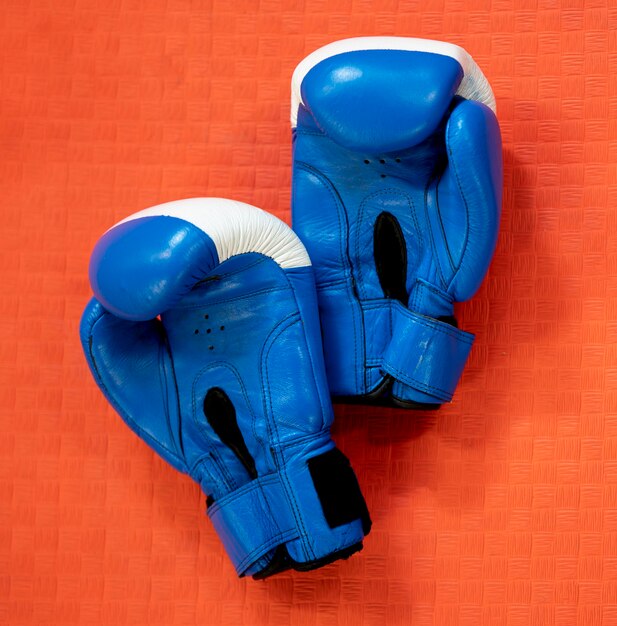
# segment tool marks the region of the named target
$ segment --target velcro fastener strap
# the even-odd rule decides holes
[[[238,574],[244,574],[250,565],[280,544],[294,539],[299,536],[296,523],[279,476],[274,474],[253,480],[241,488],[229,494],[209,507],[208,514]]]
[[[368,534],[371,527],[371,519],[356,476],[350,464],[349,460],[337,447],[309,459],[307,463],[314,487],[320,502],[324,516],[330,528],[336,528],[350,523],[357,519],[361,520],[364,534]]]
[[[382,369],[399,381],[413,388],[433,396],[442,401],[450,401],[461,376],[475,336],[451,325],[413,312],[396,303],[391,309],[392,321],[392,338],[383,355]]]

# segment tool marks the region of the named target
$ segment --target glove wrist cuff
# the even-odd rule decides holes
[[[272,474],[254,480],[212,504],[208,509],[208,514],[238,574],[243,575],[247,573],[250,567],[258,562],[280,544],[298,538],[296,523],[287,502],[285,491],[278,474]]]
[[[354,473],[347,459],[330,441],[327,450],[308,458],[304,457],[291,460],[278,472],[257,478],[212,504],[208,509],[208,514],[238,574],[264,577],[289,568],[308,570],[350,554],[361,548],[361,541],[370,528],[370,519]]]
[[[392,308],[392,339],[383,354],[381,369],[395,379],[392,392],[394,397],[402,402],[439,403],[450,401],[461,376],[474,339],[473,335],[437,319],[424,316],[407,309],[396,302]]]

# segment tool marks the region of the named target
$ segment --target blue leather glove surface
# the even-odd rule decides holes
[[[96,383],[130,428],[169,463],[198,482],[207,496],[208,514],[239,575],[262,578],[290,568],[306,571],[359,551],[371,524],[353,469],[329,436],[333,415],[324,369],[313,272],[305,248],[287,225],[275,217],[249,205],[222,199],[194,199],[168,203],[139,212],[108,230],[95,246],[90,265],[90,281],[95,295],[84,311],[80,331],[83,348]]]
[[[433,408],[451,399],[471,348],[474,336],[457,328],[453,304],[471,298],[483,280],[495,248],[501,208],[502,180],[501,140],[491,88],[472,58],[456,45],[433,41],[392,37],[371,37],[338,41],[313,52],[297,66],[292,83],[293,169],[292,198],[292,224],[309,252],[315,270],[328,380],[333,397],[415,408]]]

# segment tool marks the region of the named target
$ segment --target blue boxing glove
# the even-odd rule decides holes
[[[334,397],[414,408],[433,408],[451,399],[468,357],[474,336],[457,328],[453,304],[470,298],[480,286],[495,249],[501,208],[502,182],[501,139],[491,87],[471,57],[456,45],[434,41],[392,37],[370,37],[338,41],[313,52],[296,67],[292,82],[293,169],[292,190],[292,225],[309,251],[315,271],[329,387]]]
[[[329,435],[333,414],[325,377],[313,273],[305,248],[287,225],[268,213],[242,203],[220,199],[191,199],[160,205],[135,214],[108,230],[95,246],[90,265],[90,280],[95,296],[86,307],[80,329],[82,345],[95,380],[111,404],[133,431],[175,468],[190,475],[207,495],[208,514],[238,573],[263,578],[287,569],[310,570],[358,551],[371,525],[354,472]]]

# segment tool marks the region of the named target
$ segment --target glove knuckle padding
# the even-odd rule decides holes
[[[492,90],[479,68],[465,51],[451,44],[413,39],[378,37],[343,40],[317,50],[299,64],[292,80],[292,125],[294,129],[292,204],[293,225],[309,252],[315,268],[329,386],[334,396],[362,396],[369,400],[412,406],[436,405],[451,399],[474,337],[456,328],[452,303],[470,298],[478,288],[486,272],[495,247],[501,207],[502,169],[501,143]]]
[[[320,129],[339,144],[353,150],[387,152],[404,149],[421,142],[431,134],[443,116],[462,77],[461,67],[455,60],[449,57],[395,50],[358,50],[327,58],[309,71],[302,83],[302,98]],[[422,73],[422,85],[410,90],[409,85],[418,81],[418,73]],[[429,64],[426,57],[436,57]]]
[[[162,205],[139,213],[111,228],[97,243],[90,263],[90,278],[95,297],[86,308],[81,325],[82,345],[96,381],[128,425],[166,460],[195,479],[210,498],[208,512],[239,574],[266,576],[286,568],[309,569],[356,551],[371,524],[355,478],[346,460],[337,456],[329,432],[333,415],[328,393],[320,342],[314,279],[305,249],[290,228],[272,216],[253,207],[219,199],[199,199]],[[324,458],[332,481],[342,480],[340,488],[355,494],[344,510],[330,500],[333,488],[310,468]]]

